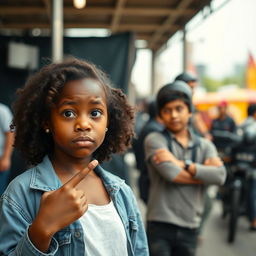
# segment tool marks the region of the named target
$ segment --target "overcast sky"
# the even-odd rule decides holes
[[[193,43],[193,60],[195,64],[203,64],[207,65],[208,74],[214,77],[219,78],[228,75],[233,72],[234,65],[246,63],[250,51],[256,60],[256,0],[231,0],[220,9],[212,14],[206,19],[201,22],[201,14],[190,22],[187,27],[189,31],[187,34],[187,40]],[[160,76],[159,84],[163,84],[172,80],[176,75],[182,71],[182,50],[181,35],[177,34],[174,38],[171,39],[166,50],[159,57],[157,63],[157,68],[158,80]],[[138,54],[137,62],[134,70],[132,79],[137,85],[139,92],[146,95],[150,86],[150,55],[147,51],[143,51]],[[228,1],[224,0],[215,0],[213,6],[219,6]]]
[[[195,44],[194,61],[197,63],[206,63],[209,67],[209,73],[214,76],[221,76],[225,75],[232,70],[234,64],[239,63],[243,63],[247,61],[249,51],[256,57],[256,0],[230,0],[225,6],[218,11],[214,13],[201,24],[191,31],[188,36],[188,40],[196,43]]]

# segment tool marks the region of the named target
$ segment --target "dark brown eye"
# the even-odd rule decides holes
[[[71,118],[75,116],[74,112],[70,110],[66,110],[63,112],[63,116],[69,118]]]
[[[99,110],[94,110],[91,112],[91,116],[94,118],[97,118],[101,116],[102,114],[103,113]]]

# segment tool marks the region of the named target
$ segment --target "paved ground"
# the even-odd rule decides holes
[[[256,232],[250,232],[248,229],[248,222],[246,218],[242,217],[239,218],[238,226],[238,230],[235,242],[232,244],[227,244],[227,219],[221,219],[221,209],[219,201],[215,201],[213,207],[211,214],[206,224],[205,228],[203,232],[203,240],[201,246],[199,246],[197,256],[251,256],[256,256]]]
[[[198,248],[197,256],[256,256],[256,232],[251,233],[248,229],[248,221],[243,217],[239,217],[238,227],[238,231],[235,242],[232,244],[227,244],[227,219],[222,219],[221,214],[221,210],[220,203],[217,199],[213,205],[211,213],[205,225],[203,232],[203,239]],[[138,198],[137,181],[138,173],[136,169],[134,169],[134,160],[132,155],[129,155],[127,161],[130,165],[131,185],[137,197],[138,202],[143,218],[145,219],[146,208],[142,201]]]

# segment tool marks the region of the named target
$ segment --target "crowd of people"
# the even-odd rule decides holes
[[[74,58],[55,64],[49,64],[33,75],[19,91],[12,109],[13,115],[8,107],[0,103],[0,191],[1,195],[0,206],[0,255],[93,255],[115,256],[128,255],[195,256],[199,237],[211,206],[208,190],[209,185],[224,185],[227,173],[224,163],[218,153],[224,145],[215,140],[214,132],[222,130],[236,133],[238,128],[234,120],[228,113],[228,103],[223,101],[217,106],[219,114],[212,122],[210,129],[205,124],[201,116],[192,103],[193,93],[198,81],[196,77],[189,73],[183,73],[177,76],[174,81],[162,86],[155,96],[148,101],[149,118],[145,123],[135,124],[141,121],[139,115],[135,118],[135,111],[121,90],[113,88],[105,73],[92,64]],[[126,168],[107,164],[107,160],[111,158],[119,160],[119,154],[126,152],[132,146],[136,159],[136,166],[140,174],[138,181],[140,196],[146,205],[147,213],[144,223],[135,197],[129,185],[129,179],[125,177],[126,183],[119,176],[127,176]],[[26,161],[28,170],[8,180],[13,145]],[[256,108],[253,104],[248,110],[248,118],[242,126],[244,129],[254,123]],[[251,216],[251,228],[256,228],[256,216]]]

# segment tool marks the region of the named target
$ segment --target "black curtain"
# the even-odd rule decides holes
[[[112,81],[115,87],[120,88],[126,93],[128,92],[128,86],[132,67],[135,60],[135,56],[134,37],[132,33],[124,33],[106,37],[77,38],[65,37],[64,40],[64,56],[73,56],[79,58],[85,59],[95,64],[106,72]],[[10,41],[19,42],[30,45],[37,46],[39,49],[39,68],[43,66],[51,61],[51,37],[22,37],[0,36],[0,86],[1,91],[0,96],[0,102],[1,102],[10,106],[15,98],[15,93],[16,89],[23,86],[28,76],[34,72],[24,69],[15,69],[7,66],[8,50],[8,44]]]

